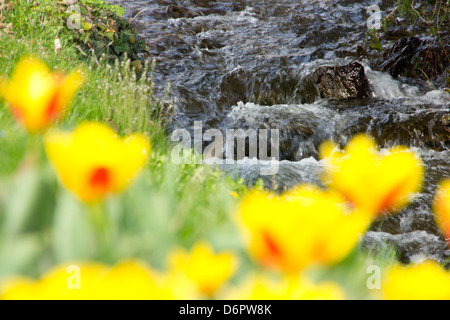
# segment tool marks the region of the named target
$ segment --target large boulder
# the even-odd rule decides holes
[[[268,106],[272,105],[312,103],[320,98],[335,98],[340,99],[372,97],[372,90],[363,65],[358,62],[344,63],[336,61],[332,64],[326,60],[316,61],[298,66],[282,58],[272,60],[266,62],[267,66],[256,73],[252,72],[241,67],[237,67],[223,76],[218,87],[222,97],[218,99],[219,104],[226,106],[234,105],[241,101],[245,103],[250,102]]]
[[[313,76],[321,97],[324,98],[366,98],[372,96],[372,91],[365,73],[364,66],[357,62],[353,62],[343,66],[326,66],[320,67],[314,72]]]

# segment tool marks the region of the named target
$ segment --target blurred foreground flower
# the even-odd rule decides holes
[[[337,146],[330,142],[324,143],[321,148],[321,154],[326,160],[328,164],[326,181],[331,188],[342,193],[349,202],[358,208],[376,215],[381,215],[387,211],[400,209],[408,203],[412,194],[421,190],[424,174],[424,169],[422,163],[412,151],[400,146],[392,148],[388,154],[381,154],[376,151],[376,145],[374,141],[365,135],[357,135],[349,142],[344,151],[337,151]]]
[[[124,189],[136,174],[145,164],[150,150],[149,141],[142,135],[137,134],[122,138],[118,137],[116,133],[104,124],[91,122],[79,125],[73,132],[67,133],[54,130],[48,133],[45,138],[45,146],[49,158],[56,168],[64,185],[75,193],[84,201],[89,203],[98,201],[110,193],[116,193]]]
[[[434,205],[434,209],[436,216],[436,221],[442,231],[445,238],[450,244],[450,179],[449,179],[442,182],[438,188],[435,198]]]
[[[37,59],[32,57],[25,57],[17,64],[9,81],[0,77],[0,95],[3,96],[8,103],[15,118],[30,132],[35,133],[47,128],[63,114],[69,104],[70,104],[74,94],[83,82],[83,77],[81,71],[75,71],[66,76],[58,72],[52,72],[44,63]]]
[[[338,193],[323,191],[314,186],[304,185],[284,195],[278,196],[263,192],[254,191],[245,197],[240,207],[239,223],[246,237],[250,253],[261,265],[295,273],[313,263],[328,265],[336,263],[349,254],[367,228],[371,220],[369,215],[359,211],[349,211],[345,204],[345,200]]]
[[[70,266],[62,265],[55,268],[38,280],[23,279],[9,280],[0,291],[0,299],[27,300],[46,300],[50,299],[59,300],[66,299],[70,300],[79,299],[99,299],[106,300],[113,299],[117,300],[128,299],[174,299],[172,288],[166,286],[163,277],[143,264],[137,261],[124,261],[111,268],[102,264],[89,263]]]
[[[431,261],[427,261],[420,264],[412,266],[394,266],[388,273],[382,288],[385,298],[391,300],[450,300],[450,272],[443,270],[438,263]]]
[[[345,299],[345,293],[339,285],[333,282],[324,282],[319,284],[315,284],[305,277],[291,276],[283,276],[281,279],[277,280],[262,276],[254,276],[246,280],[242,285],[231,292],[229,298],[235,300],[321,300],[341,300]]]
[[[180,272],[186,276],[189,280],[194,282],[200,292],[209,297],[215,294],[218,289],[233,275],[237,267],[237,258],[232,252],[224,252],[215,254],[210,246],[206,243],[200,242],[193,247],[190,254],[182,249],[178,249],[172,252],[169,257],[171,272]]]

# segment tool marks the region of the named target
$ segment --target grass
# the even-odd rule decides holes
[[[164,110],[159,102],[152,99],[153,88],[151,78],[147,74],[150,68],[147,64],[138,76],[131,67],[125,53],[119,63],[118,57],[113,66],[107,62],[112,59],[110,55],[102,55],[98,57],[91,53],[87,56],[83,55],[76,44],[62,38],[62,50],[56,53],[54,49],[54,40],[62,35],[58,28],[50,27],[52,19],[44,15],[30,3],[23,1],[18,1],[6,11],[2,11],[3,25],[12,24],[12,34],[3,33],[0,39],[0,74],[10,75],[14,67],[21,57],[31,54],[41,58],[52,68],[57,68],[65,73],[80,67],[86,71],[86,83],[78,93],[73,103],[73,107],[60,125],[67,128],[72,127],[82,121],[101,121],[107,123],[121,134],[125,134],[138,131],[147,133],[152,139],[157,147],[165,148],[167,140],[164,130],[164,123],[162,116],[171,110]],[[0,111],[0,125],[2,129],[2,136],[10,136],[14,141],[7,139],[1,139],[2,150],[8,150],[2,158],[0,173],[9,173],[15,170],[23,155],[25,148],[10,147],[12,142],[15,146],[25,145],[26,134],[16,124],[6,107],[2,103]]]
[[[45,15],[30,3],[17,1],[1,11],[3,26],[12,23],[12,34],[0,36],[0,74],[10,76],[15,65],[22,56],[32,54],[45,61],[50,67],[68,72],[81,67],[86,73],[85,85],[78,91],[67,116],[56,126],[69,130],[84,121],[97,121],[105,123],[122,135],[143,131],[150,137],[152,146],[151,158],[146,169],[136,183],[121,196],[107,201],[104,210],[120,222],[114,232],[119,235],[111,245],[118,249],[113,256],[103,260],[112,263],[124,257],[140,257],[161,266],[167,248],[176,245],[189,246],[199,238],[209,238],[219,246],[230,246],[231,240],[226,243],[214,233],[219,229],[233,230],[229,217],[237,201],[231,194],[233,190],[242,193],[246,188],[242,181],[235,181],[205,165],[173,165],[170,160],[170,140],[164,126],[170,118],[171,106],[164,105],[152,97],[151,65],[144,65],[140,73],[130,67],[130,61],[124,53],[120,58],[105,54],[95,57],[91,52],[86,56],[77,48],[77,44],[62,39],[62,51],[54,51],[54,39],[61,36],[61,30],[52,27],[52,18]],[[47,162],[39,170],[28,165],[28,155],[29,145],[35,143],[36,137],[30,137],[14,120],[5,104],[0,101],[0,221],[1,225],[0,256],[11,261],[0,266],[0,276],[15,272],[36,276],[57,262],[74,259],[98,259],[94,252],[82,249],[89,246],[89,232],[88,223],[80,212],[88,210],[77,202],[73,196],[57,184],[57,179]],[[31,216],[47,217],[37,224],[28,220]],[[44,198],[43,203],[39,203],[38,198]],[[11,257],[11,252],[19,252]]]

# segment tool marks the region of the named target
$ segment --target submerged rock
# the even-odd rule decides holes
[[[443,115],[439,120],[445,130],[450,133],[450,113]]]
[[[283,192],[289,190],[302,183],[310,184],[323,185],[320,178],[323,171],[323,163],[311,157],[297,162],[287,161],[256,161],[248,158],[234,164],[224,164],[220,166],[221,170],[227,172],[230,176],[238,178],[244,178],[245,183],[249,185],[255,185],[257,181],[261,179],[265,187],[276,192]],[[265,174],[269,169],[275,174],[271,175]]]
[[[327,107],[333,110],[338,110],[340,115],[339,121],[335,121],[336,126],[334,134],[349,137],[361,132],[365,132],[375,138],[378,144],[382,147],[389,147],[399,144],[409,147],[414,147],[441,151],[449,149],[450,145],[450,131],[449,108],[445,106],[433,103],[437,98],[427,94],[421,97],[392,99],[388,102],[375,99],[368,103],[355,100],[351,106],[342,107],[341,101],[331,100],[327,101]],[[446,92],[442,91],[443,94],[448,95]],[[444,96],[442,103],[446,101]]]
[[[369,82],[365,74],[364,66],[357,62],[353,62],[343,66],[326,66],[318,68],[314,73],[315,81],[319,90],[321,98],[366,98],[372,96],[372,91],[370,87]]]
[[[245,103],[239,102],[229,113],[225,127],[228,128],[250,129],[257,130],[265,129],[270,130],[275,129],[279,130],[279,160],[284,160],[299,161],[303,159],[311,157],[318,158],[318,150],[321,143],[331,137],[333,126],[333,122],[336,116],[336,112],[330,110],[319,104],[280,105],[266,106],[259,105],[252,103]]]
[[[181,18],[191,18],[199,15],[187,8],[175,5],[169,5],[166,12],[168,17],[176,19]]]
[[[409,263],[417,259],[431,259],[444,264],[450,256],[450,251],[447,246],[446,242],[436,235],[429,234],[424,231],[416,231],[408,233],[394,235],[389,233],[371,231],[366,233],[361,242],[361,246],[366,250],[378,253],[386,252],[391,248],[397,251],[398,258],[404,263]]]

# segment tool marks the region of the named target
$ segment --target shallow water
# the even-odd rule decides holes
[[[403,260],[407,261],[417,254],[425,254],[439,260],[445,259],[449,254],[432,219],[431,203],[437,182],[450,175],[450,130],[439,120],[450,112],[450,95],[442,90],[432,90],[423,82],[405,78],[396,81],[389,74],[376,71],[382,59],[381,53],[373,53],[370,60],[357,60],[364,65],[373,95],[364,99],[321,99],[316,88],[308,78],[319,66],[346,64],[357,58],[357,47],[363,45],[369,16],[365,10],[375,2],[284,0],[275,1],[253,0],[229,1],[182,0],[178,1],[156,0],[152,1],[109,1],[120,4],[127,10],[126,17],[132,17],[141,12],[133,21],[150,47],[149,59],[156,59],[154,79],[157,90],[162,94],[170,83],[169,98],[177,110],[170,129],[185,128],[191,130],[195,121],[203,121],[203,129],[216,128],[224,131],[229,128],[280,129],[280,154],[279,171],[276,176],[262,176],[267,185],[279,189],[288,188],[301,182],[318,182],[322,164],[317,160],[319,144],[327,139],[333,139],[343,145],[356,133],[363,132],[373,135],[382,148],[401,143],[415,149],[426,165],[426,185],[411,206],[396,216],[374,225],[372,229],[379,232],[367,234],[369,248],[391,235],[398,235],[400,240],[389,239],[398,245]],[[230,174],[236,173],[253,183],[260,177],[260,164],[222,165]],[[388,48],[396,38],[416,32],[415,27],[399,27],[391,32],[392,41],[384,40],[383,45]],[[396,1],[377,1],[383,12],[391,12]],[[411,242],[420,244],[401,247],[401,243]]]

